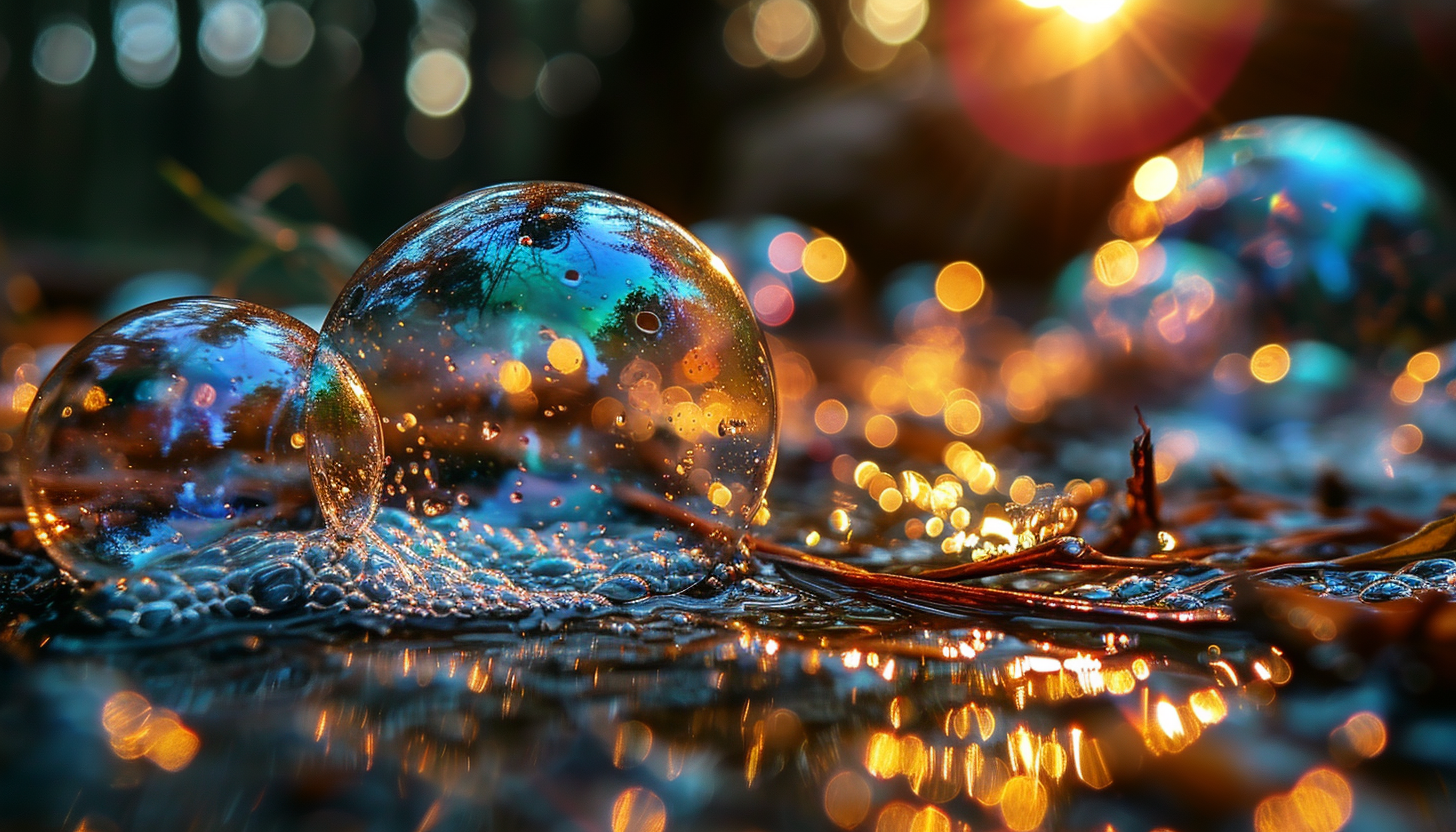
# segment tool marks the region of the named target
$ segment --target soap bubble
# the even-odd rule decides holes
[[[89,580],[133,572],[190,553],[238,529],[297,529],[317,525],[320,510],[311,488],[304,420],[305,391],[316,334],[290,317],[249,303],[217,298],[189,298],[152,304],[123,315],[94,332],[66,354],[40,386],[26,423],[21,468],[23,495],[32,527],[51,556],[69,571]],[[356,459],[378,458],[377,422],[369,426],[372,408],[356,381],[314,393],[316,401],[332,395],[332,410],[349,412],[355,425],[374,430],[334,439],[333,445],[349,448]],[[341,512],[339,520],[357,523],[362,512]]]
[[[1441,190],[1393,147],[1353,125],[1308,117],[1279,117],[1240,123],[1187,142],[1142,164],[1108,219],[1116,238],[1073,263],[1063,274],[1056,293],[1059,311],[1094,332],[1105,354],[1148,370],[1144,378],[1186,390],[1213,377],[1225,391],[1239,387],[1239,360],[1247,364],[1261,347],[1308,341],[1335,346],[1368,368],[1390,349],[1408,354],[1456,336],[1456,222]]]
[[[634,487],[743,528],[760,508],[776,456],[776,403],[767,347],[741,290],[715,254],[673,222],[635,201],[604,191],[560,182],[501,185],[465,195],[416,218],[374,252],[343,292],[323,326],[317,370],[327,361],[352,365],[382,415],[386,463],[380,483],[383,504],[430,518],[465,511],[504,525],[575,519],[598,524],[615,514],[614,485]]]

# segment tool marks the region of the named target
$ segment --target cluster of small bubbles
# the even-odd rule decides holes
[[[1300,588],[1325,597],[1355,599],[1365,603],[1378,603],[1412,597],[1419,593],[1440,593],[1448,596],[1456,595],[1456,560],[1438,557],[1415,561],[1395,572],[1380,570],[1339,570],[1322,566],[1292,567],[1256,579],[1273,586]],[[1235,590],[1228,574],[1213,566],[1189,564],[1169,572],[1131,575],[1110,583],[1089,582],[1066,587],[1062,593],[1091,601],[1105,601],[1177,609],[1192,609],[1230,601]],[[1302,625],[1301,616],[1315,615],[1307,612],[1294,614],[1291,624]]]
[[[287,315],[243,302],[210,297],[159,302],[123,315],[91,334],[64,356],[39,387],[27,418],[21,458],[21,483],[29,521],[49,554],[71,573],[92,580],[122,574],[189,554],[237,529],[297,529],[317,525],[320,505],[314,498],[305,443],[305,392],[316,335]],[[341,386],[323,396],[335,410],[373,414],[356,384]],[[367,449],[369,437],[340,436],[338,444]]]
[[[232,620],[353,616],[384,622],[489,619],[531,627],[564,615],[590,615],[653,596],[671,596],[701,587],[721,591],[737,574],[715,581],[725,565],[704,549],[646,527],[621,537],[596,537],[579,524],[563,524],[548,530],[514,529],[456,520],[424,520],[395,509],[382,509],[368,534],[348,546],[320,533],[242,531],[195,551],[186,561],[167,568],[133,572],[126,580],[107,583],[85,603],[82,613],[107,628],[142,636],[173,634]]]
[[[640,203],[600,190],[560,182],[496,186],[466,195],[422,215],[377,248],[345,289],[323,326],[316,372],[331,362],[352,367],[381,413],[385,461],[375,489],[383,504],[431,519],[458,513],[463,505],[496,524],[531,525],[621,517],[614,488],[632,489],[668,499],[687,509],[743,528],[761,507],[776,455],[776,403],[768,350],[742,292],[719,258],[680,227]]]
[[[1239,123],[1179,146],[1144,163],[1108,217],[1115,238],[1067,266],[1053,298],[1058,311],[1090,334],[1108,362],[1136,372],[1106,372],[1114,388],[1143,400],[1200,405],[1245,420],[1270,415],[1310,418],[1349,407],[1353,370],[1371,370],[1391,350],[1407,355],[1456,335],[1456,260],[1456,218],[1438,186],[1389,145],[1354,126],[1315,118],[1281,117]]]

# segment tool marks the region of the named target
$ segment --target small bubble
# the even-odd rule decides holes
[[[487,422],[481,427],[481,438],[487,441],[493,440],[500,435],[501,429],[497,423]]]
[[[525,246],[532,246],[533,242],[532,238],[528,235],[521,235],[518,241],[520,245]]]
[[[521,504],[524,500],[524,495],[520,492],[512,492],[510,496],[510,501],[515,504]]]
[[[290,438],[290,444],[293,449],[302,449],[305,444],[305,435],[301,432],[294,432]]]
[[[422,505],[423,513],[428,517],[437,517],[449,511],[449,506],[447,502],[427,499],[422,501]]]
[[[638,329],[646,334],[656,334],[661,329],[661,323],[659,317],[651,311],[644,310],[638,312],[635,318],[635,324]]]
[[[718,425],[717,429],[719,437],[726,437],[736,435],[746,428],[747,424],[746,420],[740,419],[722,419]]]
[[[548,503],[552,508],[556,508],[560,507],[563,503],[563,499],[560,497],[555,497]]]
[[[561,280],[566,284],[572,286],[578,285],[580,281],[580,273],[574,269],[567,269]]]

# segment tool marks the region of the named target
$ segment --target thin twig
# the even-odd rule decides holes
[[[932,603],[964,613],[1010,613],[1069,614],[1131,620],[1148,623],[1206,624],[1229,622],[1232,616],[1225,610],[1216,608],[1176,611],[1144,606],[1101,602],[1008,589],[965,585],[908,576],[876,572],[809,554],[781,544],[738,533],[724,525],[704,518],[653,494],[634,488],[618,485],[614,491],[617,498],[636,508],[673,521],[705,537],[727,543],[739,540],[764,560],[789,569],[806,571],[826,577],[838,584],[893,601]]]

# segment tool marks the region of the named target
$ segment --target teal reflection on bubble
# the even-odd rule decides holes
[[[1056,311],[1094,334],[1104,356],[1138,370],[1132,386],[1160,390],[1184,401],[1212,392],[1232,395],[1260,389],[1247,374],[1247,360],[1263,345],[1317,344],[1294,356],[1282,387],[1330,392],[1348,383],[1350,368],[1370,373],[1385,354],[1406,354],[1456,337],[1456,221],[1442,189],[1393,146],[1356,126],[1323,119],[1289,116],[1242,122],[1187,142],[1142,165],[1108,218],[1116,238],[1070,264],[1060,277],[1055,294]]]
[[[577,519],[598,524],[618,514],[613,490],[633,487],[743,528],[761,506],[777,450],[777,408],[767,346],[742,292],[721,259],[679,225],[640,203],[606,191],[568,183],[535,182],[492,187],[459,197],[414,219],[377,249],[345,288],[323,324],[316,373],[351,365],[380,411],[386,458],[381,480],[369,484],[385,505],[427,517],[464,513],[492,523],[528,524]],[[364,483],[324,481],[322,490],[356,493]]]

